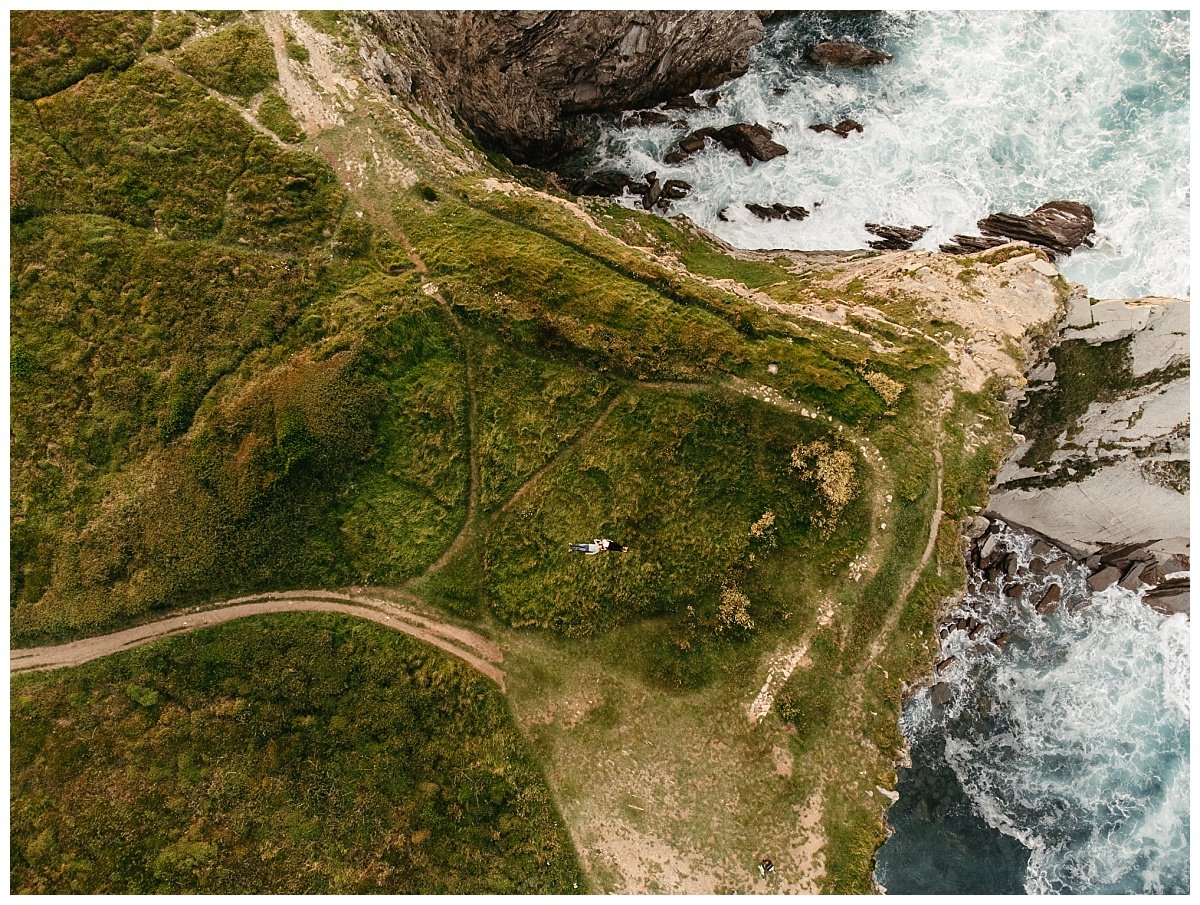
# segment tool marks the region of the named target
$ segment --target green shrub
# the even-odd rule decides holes
[[[61,155],[21,156],[15,159],[35,164],[33,170],[20,178],[33,182],[41,179],[44,166],[73,175],[63,183],[64,203],[56,209],[48,196],[31,212],[99,212],[139,226],[154,227],[172,237],[213,236],[222,222],[225,191],[242,168],[241,155],[254,133],[235,112],[207,96],[201,88],[155,60],[148,60],[121,74],[88,81],[78,89],[56,95],[38,105],[46,136],[67,152]],[[41,142],[37,120],[21,118],[23,141]]]
[[[138,894],[143,893],[404,893],[569,893],[584,885],[574,851],[550,793],[499,690],[463,663],[395,632],[339,616],[277,615],[230,623],[67,670],[15,679],[12,697],[11,886],[28,893]]]
[[[295,143],[304,140],[305,134],[293,116],[285,100],[273,91],[267,91],[257,112],[257,117],[260,123],[273,132],[286,142]]]
[[[197,27],[197,20],[194,14],[180,11],[160,11],[158,15],[154,32],[144,45],[144,50],[148,53],[175,49],[194,33]]]
[[[177,55],[176,60],[181,69],[205,85],[217,91],[244,100],[263,90],[278,77],[272,45],[261,27],[247,23],[239,23],[191,43]]]
[[[13,97],[29,100],[48,96],[80,81],[89,74],[128,67],[133,63],[142,44],[150,34],[152,16],[149,12],[49,11],[12,11],[10,18],[11,93]]]
[[[308,61],[310,57],[310,53],[307,47],[301,43],[296,42],[293,36],[288,34],[286,44],[286,52],[288,57],[293,60],[303,63]]]

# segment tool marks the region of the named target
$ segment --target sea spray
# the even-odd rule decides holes
[[[866,222],[931,227],[918,246],[933,249],[956,233],[978,234],[975,221],[997,210],[1026,213],[1045,201],[1062,198],[1088,203],[1096,212],[1095,248],[1082,248],[1059,263],[1068,278],[1083,283],[1095,297],[1186,296],[1189,288],[1189,14],[1158,12],[929,11],[917,13],[842,14],[807,13],[771,24],[766,39],[753,51],[749,73],[725,86],[714,109],[670,114],[686,120],[686,130],[666,124],[622,129],[610,119],[582,161],[588,168],[613,167],[638,178],[646,172],[689,181],[695,190],[671,207],[735,245],[750,248],[850,249],[867,247]],[[687,131],[736,122],[762,123],[790,150],[787,155],[748,167],[738,155],[711,147],[672,167],[662,158]],[[805,65],[802,52],[816,40],[846,36],[886,50],[896,57],[890,64],[853,70]],[[745,203],[801,205],[813,213],[804,221],[760,221],[745,208]],[[844,138],[807,128],[851,117],[865,128]]]
[[[1178,893],[1189,892],[1189,623],[1184,615],[1164,616],[1143,605],[1138,595],[1116,587],[1094,594],[1085,587],[1086,572],[1073,564],[1061,574],[1030,575],[1031,538],[1006,529],[999,534],[999,550],[1016,553],[1028,586],[1020,597],[1008,598],[975,574],[959,615],[986,621],[987,632],[972,642],[965,631],[951,632],[942,642],[942,656],[957,658],[944,679],[951,688],[951,700],[935,707],[929,688],[919,692],[905,707],[901,724],[913,749],[913,768],[900,782],[901,803],[888,816],[896,832],[879,852],[877,875],[889,892]],[[1062,604],[1048,617],[1037,614],[1033,605],[1052,582],[1063,587]],[[1003,632],[1013,639],[1001,648],[988,640]]]

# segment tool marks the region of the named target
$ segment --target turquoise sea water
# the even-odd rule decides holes
[[[989,643],[971,643],[961,631],[945,638],[941,655],[959,658],[946,679],[954,699],[937,711],[926,688],[905,706],[901,723],[912,750],[913,767],[901,774],[899,802],[888,813],[894,833],[878,854],[876,877],[891,893],[1185,893],[1189,891],[1189,660],[1190,626],[1185,615],[1162,616],[1119,587],[1091,595],[1084,584],[1086,573],[1077,569],[1064,580],[1062,606],[1048,618],[1031,610],[1051,578],[1035,582],[1020,600],[983,592],[975,581],[961,608],[989,621],[988,637],[1007,629],[1016,639],[1003,651]],[[1030,560],[1030,539],[1006,532],[1000,546]]]
[[[613,166],[637,177],[648,171],[689,181],[697,190],[671,208],[741,247],[864,248],[869,237],[864,222],[931,227],[919,246],[932,249],[955,233],[977,234],[975,221],[997,210],[1025,213],[1045,201],[1062,198],[1090,203],[1097,215],[1095,249],[1081,249],[1061,264],[1066,277],[1086,285],[1094,297],[1130,297],[1148,294],[1187,296],[1189,289],[1189,18],[1186,12],[931,12],[838,15],[807,13],[769,25],[767,38],[752,53],[751,71],[725,86],[715,109],[687,113],[687,130],[744,121],[768,125],[790,154],[749,168],[734,154],[711,148],[672,168],[661,158],[685,132],[667,125],[619,129],[610,120],[586,157],[592,166]],[[802,64],[802,52],[816,39],[849,37],[894,53],[892,64],[858,69],[821,69]],[[761,222],[743,208],[746,202],[799,204],[815,212],[803,222]],[[863,123],[864,132],[844,138],[809,131],[809,125],[848,117]]]

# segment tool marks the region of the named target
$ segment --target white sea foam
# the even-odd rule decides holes
[[[966,668],[943,727],[946,758],[977,813],[991,826],[1014,838],[1031,851],[1025,885],[1030,893],[1079,892],[1180,892],[1189,889],[1189,711],[1186,694],[1189,669],[1189,622],[1183,615],[1167,617],[1147,608],[1136,595],[1115,587],[1090,596],[1082,582],[1083,572],[1074,572],[1064,581],[1063,605],[1049,619],[1030,614],[1028,601],[1041,595],[1036,588],[1023,601],[972,591],[963,608],[987,614],[992,626],[1006,626],[1025,636],[1002,653],[989,645],[969,645],[961,632],[952,634],[943,644],[943,654],[956,653]],[[911,707],[905,733],[935,729],[929,707]],[[1005,531],[999,548],[1017,552],[1024,564],[1030,559],[1030,540]]]
[[[892,64],[864,69],[826,70],[800,65],[799,56],[814,37],[838,37],[840,25],[814,14],[780,25],[753,54],[751,72],[726,86],[715,109],[688,114],[687,129],[755,121],[771,127],[789,154],[748,168],[736,154],[711,148],[672,168],[661,159],[684,132],[665,125],[605,131],[594,154],[594,165],[685,179],[696,187],[690,196],[671,208],[741,247],[866,248],[865,222],[932,227],[919,245],[932,249],[956,233],[976,234],[975,221],[998,209],[1022,213],[1045,201],[1062,198],[1090,203],[1096,213],[1095,249],[1081,249],[1060,264],[1067,277],[1085,284],[1096,297],[1134,297],[1145,294],[1188,295],[1189,229],[1188,17],[1154,12],[968,12],[884,14],[875,19],[869,39],[896,55]],[[799,204],[815,212],[804,222],[761,222],[744,210],[744,202]],[[846,118],[860,120],[865,132],[844,138],[811,132],[807,125]],[[717,218],[728,207],[730,223]]]

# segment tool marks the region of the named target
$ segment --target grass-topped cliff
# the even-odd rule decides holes
[[[955,521],[982,498],[1005,438],[992,384],[961,382],[958,356],[971,331],[914,287],[932,271],[943,303],[981,291],[966,271],[1010,279],[1002,259],[897,261],[886,278],[865,262],[735,257],[687,225],[524,185],[502,159],[482,153],[431,98],[382,92],[358,73],[359,50],[374,40],[346,14],[14,13],[12,33],[12,629],[14,646],[70,641],[252,591],[373,585],[403,590],[436,617],[484,630],[505,650],[510,707],[550,784],[595,891],[754,890],[761,856],[780,866],[773,890],[867,891],[900,738],[896,721],[902,685],[928,658],[934,609],[962,580]],[[42,867],[68,851],[55,835],[24,861],[22,881],[58,890]],[[566,544],[601,536],[625,542],[628,554],[572,556]],[[136,668],[172,681],[172,659],[145,655]],[[197,691],[192,717],[204,727],[214,711]],[[747,720],[755,695],[768,698],[763,722]],[[466,706],[448,711],[447,734],[464,726]],[[365,679],[352,673],[338,687],[353,696]],[[232,623],[222,638],[263,629]],[[18,771],[14,790],[43,781]],[[37,704],[47,720],[62,695]],[[194,871],[195,891],[217,890]],[[420,48],[389,47],[398,59]]]

